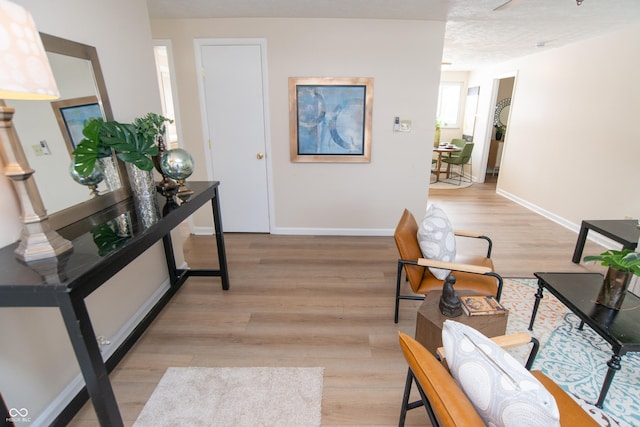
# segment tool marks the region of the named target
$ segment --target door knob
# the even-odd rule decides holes
[[[258,152],[256,156],[256,158],[260,160],[264,158],[264,154],[260,152]]]

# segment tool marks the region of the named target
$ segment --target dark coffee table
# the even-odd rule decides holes
[[[581,257],[585,244],[587,236],[589,230],[592,230],[613,240],[623,245],[623,249],[636,249],[640,235],[640,230],[638,227],[638,220],[634,219],[628,220],[582,220],[581,227],[572,258],[573,263],[580,263]]]
[[[598,273],[533,273],[538,279],[538,289],[528,330],[532,330],[539,305],[545,288],[561,301],[564,305],[581,319],[580,330],[586,324],[611,345],[613,354],[607,364],[608,368],[596,406],[601,408],[616,371],[620,370],[621,356],[629,352],[640,352],[640,298],[629,292],[626,296],[621,310],[617,311],[595,304],[596,299],[603,281],[603,276]]]

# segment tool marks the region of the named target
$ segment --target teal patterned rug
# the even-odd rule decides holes
[[[569,393],[603,426],[640,426],[640,354],[632,353],[622,356],[621,365],[622,369],[616,373],[601,411],[593,405],[597,400],[607,369],[606,363],[611,357],[611,346],[586,325],[582,331],[578,330],[580,319],[546,291],[537,315],[532,335],[539,339],[542,346],[532,368],[543,372]],[[510,311],[507,329],[507,333],[527,331],[537,288],[537,279],[510,279],[505,281],[505,289],[501,301]],[[518,350],[513,355],[524,360],[526,351]]]

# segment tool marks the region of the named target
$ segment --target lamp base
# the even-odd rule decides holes
[[[73,249],[72,243],[61,236],[55,231],[51,229],[47,219],[42,221],[29,223],[24,223],[19,245],[14,252],[17,258],[25,262],[30,262],[59,256]]]

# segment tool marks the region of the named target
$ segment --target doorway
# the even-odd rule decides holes
[[[508,128],[508,122],[511,102],[513,94],[515,82],[515,77],[511,76],[495,80],[496,89],[495,91],[496,95],[492,105],[493,105],[491,121],[492,127],[489,149],[486,166],[485,182],[497,182]]]
[[[262,39],[231,40],[227,39],[195,40],[197,66],[202,71],[199,83],[202,117],[205,139],[205,152],[207,156],[207,171],[212,180],[220,181],[220,193],[223,227],[226,232],[251,232],[264,233],[270,231],[270,178],[267,81],[266,74],[266,42]]]

